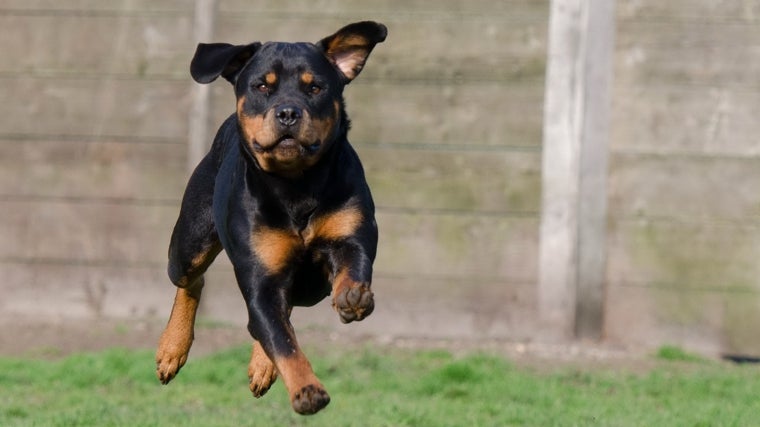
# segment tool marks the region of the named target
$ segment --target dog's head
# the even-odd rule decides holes
[[[220,76],[234,84],[237,101],[237,115],[241,133],[245,143],[261,169],[281,176],[295,177],[318,162],[339,135],[346,122],[343,110],[343,88],[359,74],[374,46],[385,39],[387,32],[385,25],[368,21],[351,24],[315,44],[309,43],[256,42],[247,45],[213,44],[199,44],[191,64],[191,75],[198,83],[210,83]]]

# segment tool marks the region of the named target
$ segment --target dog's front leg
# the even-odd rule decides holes
[[[374,295],[371,289],[372,273],[372,265],[375,255],[377,240],[377,232],[373,222],[369,222],[355,235],[332,244],[329,251],[328,264],[332,286],[332,303],[334,308],[338,313],[343,323],[362,320],[371,314],[374,309]]]
[[[286,297],[287,282],[281,275],[264,277],[249,269],[236,268],[236,274],[248,306],[249,320],[248,329],[254,339],[258,341],[268,357],[274,364],[288,391],[293,409],[300,414],[313,414],[325,407],[330,401],[329,395],[314,373],[308,360],[299,347],[292,324],[289,319],[290,307]]]

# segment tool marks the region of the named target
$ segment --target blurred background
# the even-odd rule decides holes
[[[603,34],[581,29],[566,33],[558,40],[578,47],[609,40],[609,79],[597,88],[607,94],[601,129],[607,129],[595,166],[604,179],[603,192],[591,192],[602,205],[593,243],[570,239],[577,246],[598,248],[591,304],[585,304],[584,279],[569,263],[578,262],[572,250],[561,268],[571,273],[562,284],[550,284],[554,255],[544,241],[552,234],[542,202],[542,181],[550,171],[565,169],[548,155],[544,120],[551,24],[549,0],[403,1],[298,0],[286,2],[227,0],[2,0],[0,8],[0,318],[11,333],[21,334],[28,325],[118,320],[127,325],[142,321],[161,326],[167,319],[175,291],[165,274],[166,249],[190,167],[197,159],[197,140],[209,143],[219,124],[236,108],[231,87],[222,80],[200,90],[187,71],[197,41],[243,43],[257,40],[316,41],[352,21],[371,19],[387,24],[390,36],[374,50],[363,73],[346,90],[347,107],[354,126],[349,138],[362,158],[376,202],[381,236],[374,281],[377,309],[367,321],[343,326],[328,304],[294,312],[296,327],[365,336],[527,341],[580,339],[634,348],[673,344],[704,353],[760,354],[760,121],[760,0],[618,0]],[[245,308],[226,257],[221,255],[209,273],[200,315],[205,322],[236,325],[244,334]],[[591,309],[591,325],[581,334],[573,323]],[[596,90],[594,78],[581,83],[587,92]],[[559,306],[560,316],[545,315]]]

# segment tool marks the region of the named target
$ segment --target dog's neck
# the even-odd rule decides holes
[[[255,158],[249,150],[247,145],[241,142],[239,146],[247,164],[247,173],[249,181],[249,188],[254,188],[263,195],[265,199],[277,205],[287,213],[294,225],[298,228],[305,226],[310,216],[319,206],[319,200],[325,200],[324,195],[336,167],[340,167],[340,155],[348,144],[346,132],[341,132],[316,164],[299,175],[294,177],[287,177],[264,171],[258,164]]]

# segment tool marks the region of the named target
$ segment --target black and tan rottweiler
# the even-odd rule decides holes
[[[375,45],[386,39],[386,27],[376,22],[357,22],[316,43],[255,42],[247,45],[199,44],[189,70],[195,81],[206,84],[221,76],[234,85],[237,109],[220,127],[209,152],[190,177],[169,247],[168,275],[178,289],[168,324],[160,339],[156,356],[158,377],[163,384],[172,380],[186,361],[193,339],[195,317],[204,284],[203,274],[223,248],[229,257],[248,310],[248,329],[254,340],[249,369],[250,389],[256,397],[262,396],[280,375],[287,389],[295,412],[312,415],[328,404],[330,399],[298,345],[289,317],[293,306],[312,306],[332,293],[332,303],[344,323],[363,319],[373,311],[374,302],[370,284],[377,243],[377,230],[373,201],[357,154],[346,139],[350,124],[344,109],[343,88],[359,74]]]

